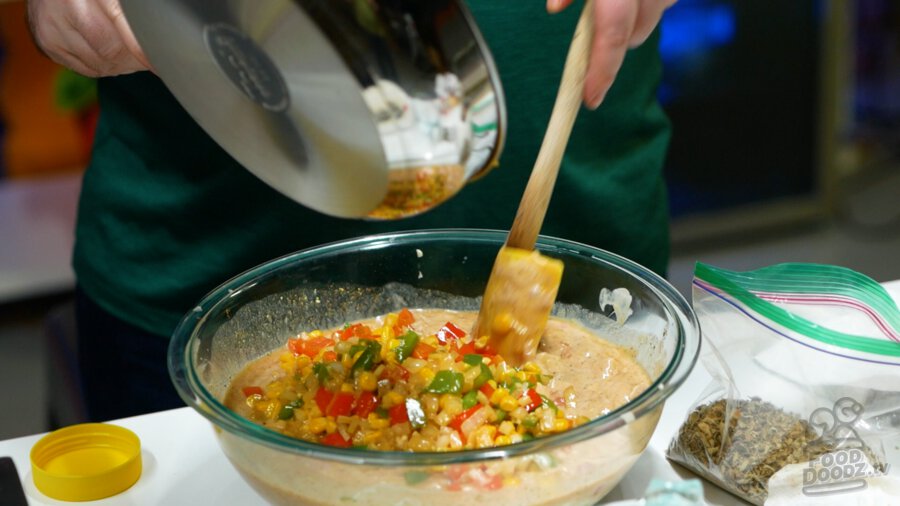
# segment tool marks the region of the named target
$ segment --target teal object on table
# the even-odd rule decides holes
[[[645,506],[701,506],[705,504],[702,485],[699,480],[695,479],[673,482],[655,479],[651,481],[646,492]]]

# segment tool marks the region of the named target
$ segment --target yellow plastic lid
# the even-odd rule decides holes
[[[40,492],[51,498],[67,501],[87,501],[105,498],[119,493],[131,487],[140,477],[142,470],[140,440],[132,431],[115,425],[96,423],[88,423],[71,426],[54,431],[41,438],[32,448],[30,456],[34,484]]]

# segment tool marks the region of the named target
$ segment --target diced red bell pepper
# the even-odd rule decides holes
[[[477,352],[487,357],[493,357],[497,355],[496,351],[492,348],[490,344],[486,344],[483,348],[479,349]]]
[[[341,331],[340,338],[342,340],[347,340],[353,337],[356,337],[362,339],[374,339],[375,337],[370,328],[362,324],[357,323],[349,326]]]
[[[415,320],[414,316],[410,310],[406,308],[402,308],[398,315],[397,321],[394,327],[395,333],[398,335],[402,333],[401,331],[409,327]]]
[[[314,399],[322,414],[326,414],[329,405],[334,397],[333,393],[321,386],[316,392]]]
[[[408,380],[410,376],[410,372],[405,368],[401,366],[387,365],[379,376],[379,379],[388,379],[392,384],[396,384],[401,380]]]
[[[491,359],[495,358],[497,355],[493,348],[489,344],[480,348],[475,344],[475,340],[460,346],[456,345],[456,350],[458,354],[456,361],[460,361],[468,354],[478,354]]]
[[[479,389],[480,392],[484,393],[485,397],[486,396],[489,400],[493,394],[495,390],[489,383],[484,383]]]
[[[465,441],[465,435],[462,430],[462,424],[469,418],[482,408],[482,406],[480,403],[460,413],[453,418],[447,425],[458,431]]]
[[[405,404],[397,404],[389,409],[388,412],[390,423],[391,425],[395,425],[401,423],[409,421],[408,415]]]
[[[466,336],[466,332],[450,322],[447,322],[436,334],[437,339],[442,343],[445,344],[453,340],[458,340]]]
[[[345,438],[338,432],[334,432],[327,435],[322,438],[321,443],[322,444],[334,447],[338,447],[347,448],[351,446],[351,441]]]
[[[535,390],[530,388],[526,392],[525,396],[527,396],[529,400],[528,404],[524,406],[528,412],[532,411],[543,404],[543,400],[540,396]]]
[[[503,487],[503,480],[502,476],[498,475],[493,475],[488,482],[484,484],[484,488],[488,490],[497,490]]]
[[[365,418],[377,408],[377,397],[371,392],[362,392],[357,400],[353,413],[361,418]]]
[[[460,347],[457,348],[457,352],[458,354],[456,358],[456,362],[462,361],[465,355],[470,354],[474,354],[478,353],[476,350],[474,342],[469,342]]]
[[[288,340],[288,348],[294,353],[300,355],[305,355],[311,358],[315,357],[321,350],[333,344],[332,338],[322,337],[304,339],[300,338]]]
[[[420,341],[413,350],[412,355],[415,358],[426,360],[430,354],[436,350],[436,348],[425,343]]]
[[[468,466],[464,464],[458,465],[451,465],[446,469],[445,474],[449,480],[455,482],[460,481],[469,470]]]
[[[242,389],[242,393],[247,397],[254,395],[259,395],[261,396],[265,394],[262,388],[257,386],[247,386]]]
[[[340,416],[349,416],[352,412],[355,399],[353,394],[348,392],[340,392],[335,394],[328,407],[326,413],[329,416],[337,417]]]
[[[322,358],[323,362],[333,362],[337,361],[337,353],[331,350],[324,352]]]

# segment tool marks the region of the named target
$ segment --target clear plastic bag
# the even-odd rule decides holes
[[[793,496],[789,504],[824,504],[827,498],[841,496],[840,504],[852,504],[852,494],[873,494],[898,482],[885,484],[893,465],[900,465],[900,312],[889,294],[877,283],[862,274],[836,266],[794,263],[777,265],[749,272],[733,272],[697,263],[693,285],[693,303],[704,338],[701,360],[714,381],[692,408],[667,451],[668,457],[743,499],[760,506],[767,500],[770,479],[779,483],[779,493]]]

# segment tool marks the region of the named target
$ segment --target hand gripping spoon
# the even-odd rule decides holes
[[[488,336],[488,345],[509,363],[518,366],[534,357],[543,334],[561,281],[563,266],[561,261],[540,255],[534,248],[546,212],[569,136],[582,101],[582,93],[593,30],[592,11],[592,0],[587,0],[579,20],[566,59],[559,89],[541,147],[505,244],[500,250],[487,283],[474,334],[476,338]]]

